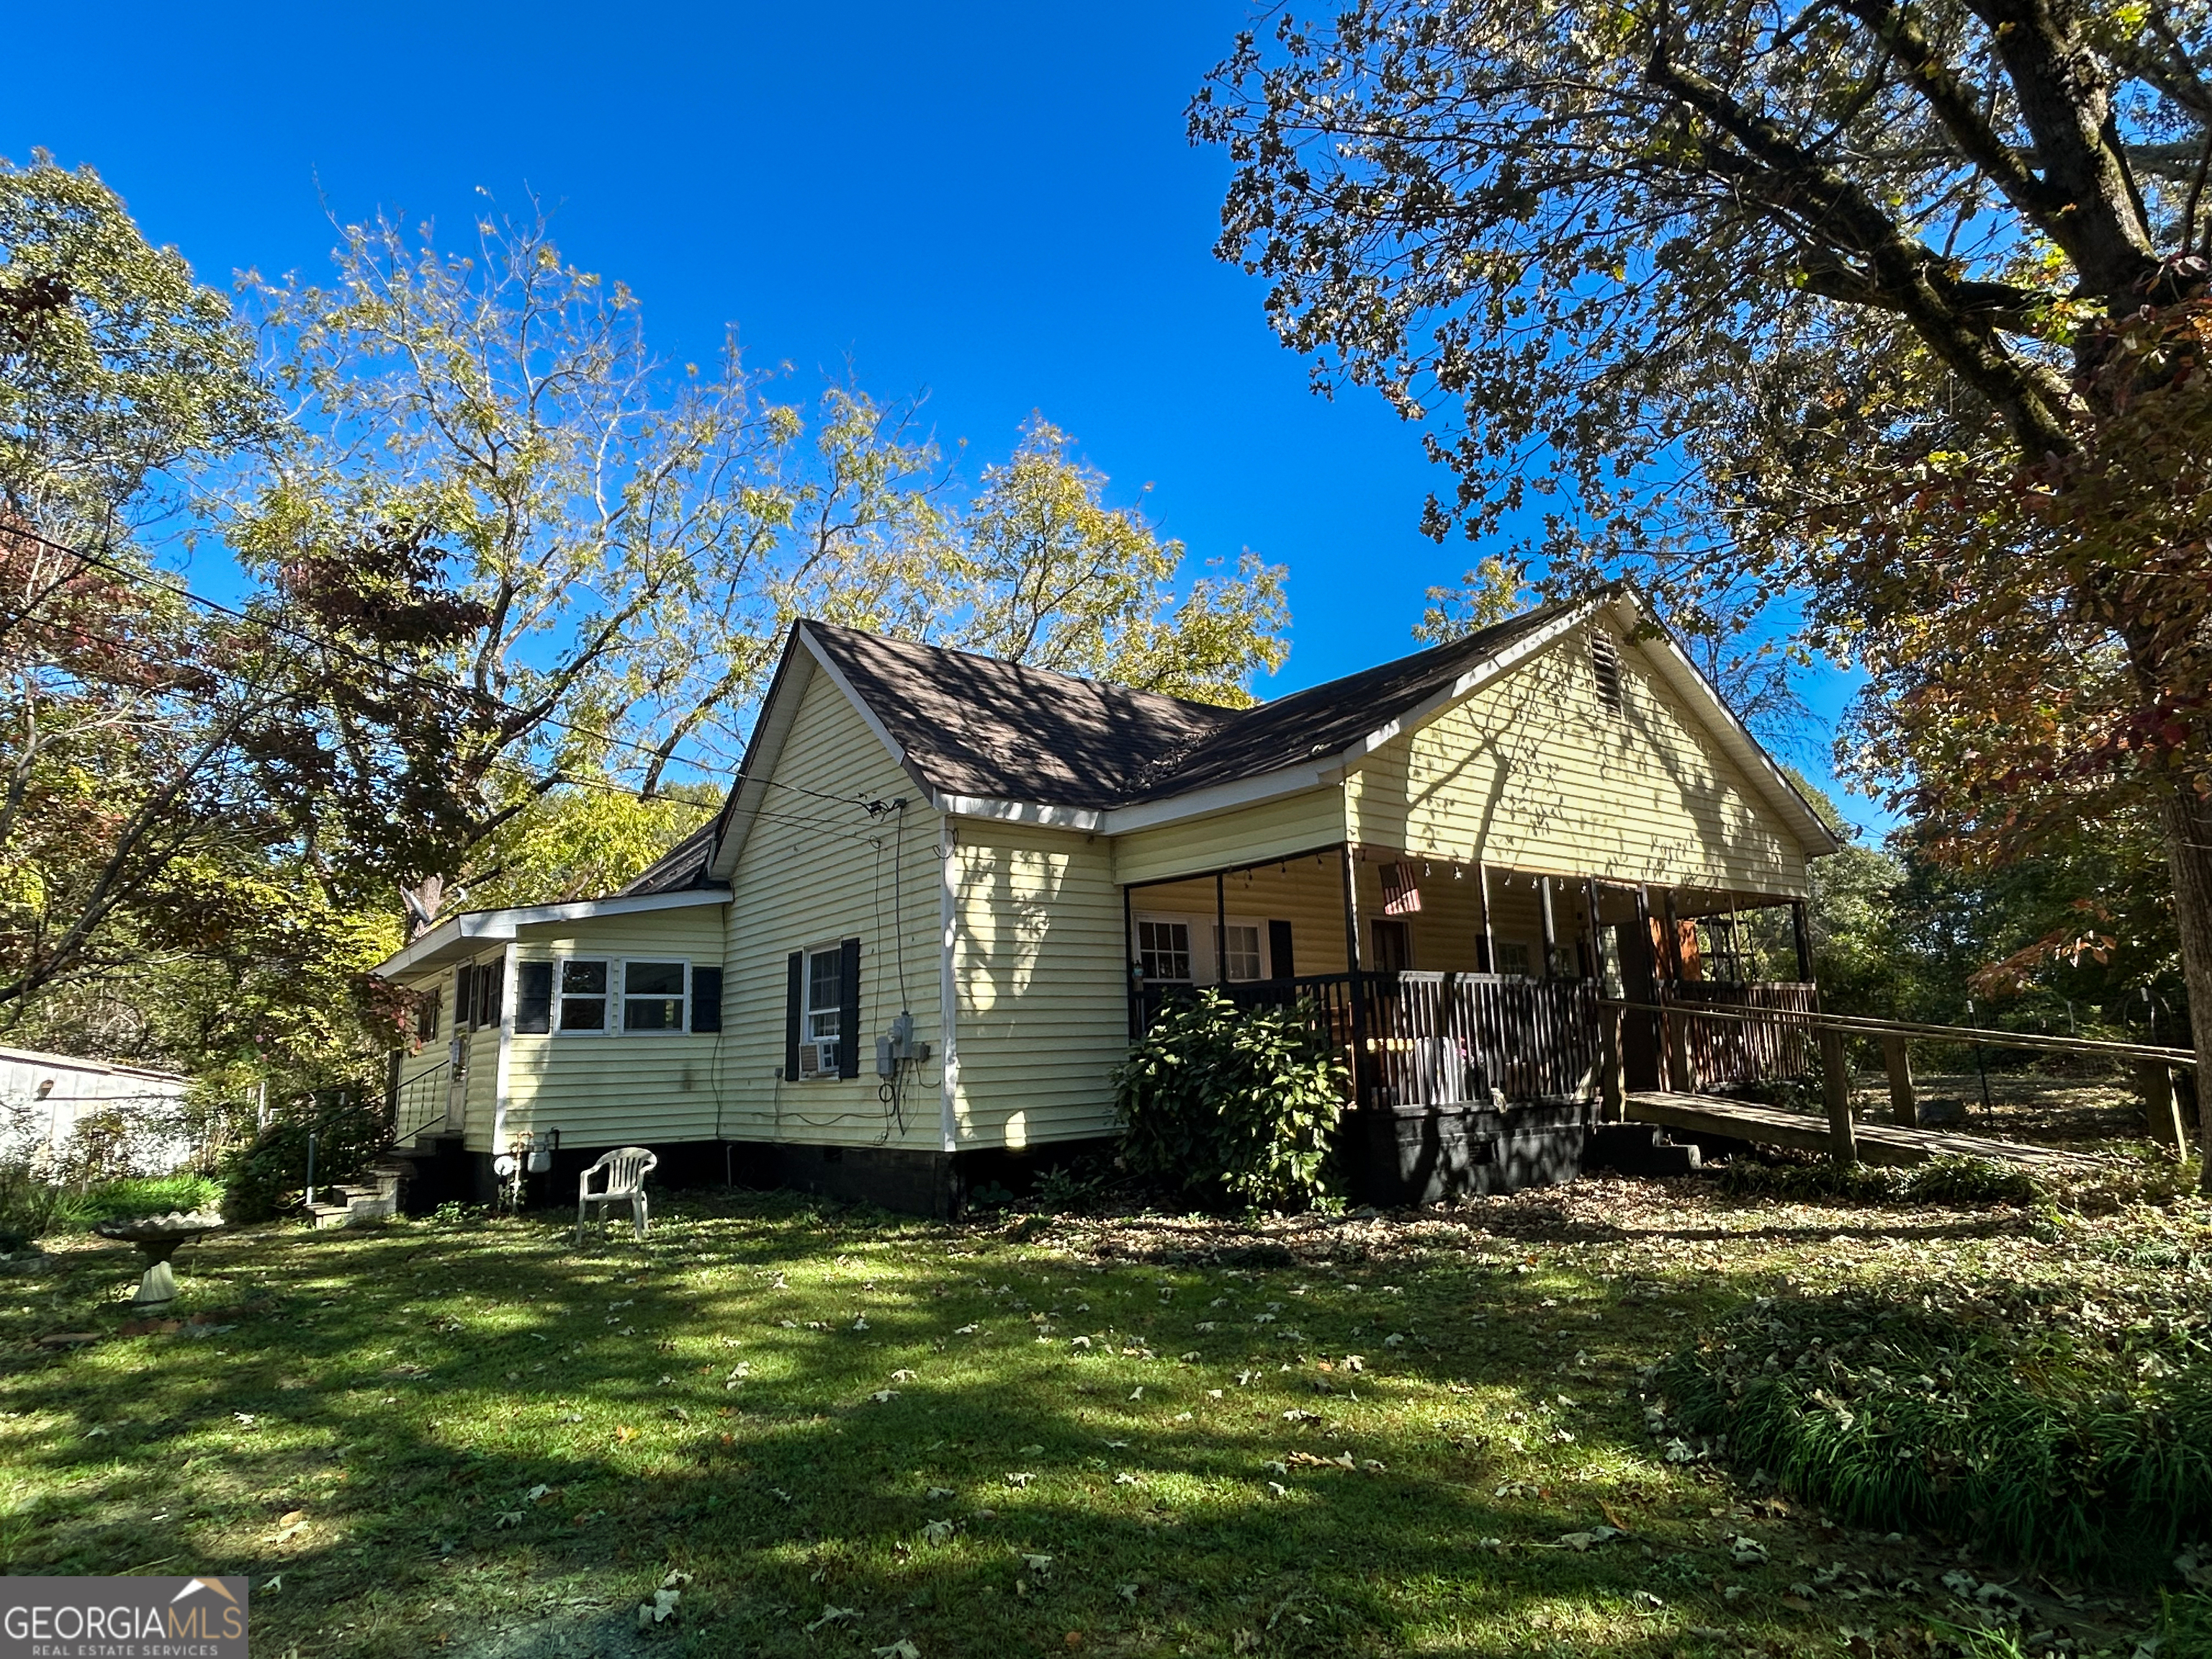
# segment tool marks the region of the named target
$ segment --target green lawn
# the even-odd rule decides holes
[[[0,1549],[9,1573],[220,1571],[252,1575],[255,1651],[276,1656],[630,1654],[976,1656],[1035,1654],[1926,1654],[1931,1621],[1970,1621],[1945,1572],[2008,1583],[2028,1603],[2026,1622],[2126,1654],[2154,1610],[2117,1591],[2018,1577],[1944,1546],[1844,1532],[1648,1434],[1637,1373],[1745,1295],[1867,1278],[2072,1275],[2173,1260],[2142,1241],[2206,1239],[2196,1206],[2080,1222],[1996,1213],[1832,1210],[1723,1200],[1703,1182],[1594,1182],[1425,1217],[1279,1222],[1021,1220],[958,1229],[749,1194],[667,1198],[650,1243],[574,1251],[553,1218],[396,1224],[377,1231],[221,1235],[181,1255],[180,1330],[131,1333],[131,1260],[91,1240],[7,1262],[0,1290]],[[664,1587],[681,1592],[670,1620],[640,1635],[635,1609]],[[67,1331],[101,1334],[74,1350],[36,1344]]]

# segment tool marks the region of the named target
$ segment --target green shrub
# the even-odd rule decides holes
[[[221,1170],[222,1215],[235,1225],[267,1221],[293,1207],[300,1200],[307,1177],[307,1133],[316,1131],[315,1180],[318,1187],[356,1176],[390,1146],[390,1132],[381,1114],[373,1108],[331,1110],[315,1115],[307,1110],[275,1119],[248,1144],[235,1149],[225,1158]]]
[[[1845,1167],[1826,1160],[1765,1163],[1739,1156],[1723,1168],[1720,1177],[1723,1190],[1733,1195],[1882,1205],[1975,1206],[2038,1205],[2047,1197],[2033,1176],[2022,1168],[1963,1157],[1942,1157],[1908,1169],[1881,1168],[1862,1164]]]
[[[1133,1171],[1207,1200],[1261,1206],[1308,1206],[1322,1194],[1330,1135],[1342,1109],[1345,1087],[1335,1053],[1297,1009],[1241,1010],[1217,991],[1206,990],[1191,1001],[1166,1009],[1114,1074],[1125,1161]]]
[[[1972,1293],[1935,1285],[1751,1302],[1654,1370],[1676,1431],[1725,1437],[1726,1455],[1854,1523],[1882,1530],[1933,1527],[2028,1561],[2146,1574],[2162,1571],[2179,1542],[2212,1534],[2212,1366],[2197,1340],[2186,1288],[2135,1293],[2131,1305],[2030,1286],[1977,1287]]]
[[[153,1177],[130,1177],[103,1182],[80,1192],[70,1192],[58,1205],[55,1221],[61,1226],[87,1230],[102,1221],[164,1215],[174,1211],[188,1213],[214,1206],[222,1195],[222,1184],[209,1176],[186,1172]]]

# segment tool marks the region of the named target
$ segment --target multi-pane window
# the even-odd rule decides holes
[[[1222,930],[1223,961],[1229,981],[1256,981],[1264,977],[1261,930],[1257,925],[1230,923]]]
[[[835,1075],[839,1070],[843,993],[840,950],[833,948],[807,953],[805,967],[805,999],[801,1030],[802,1075]]]
[[[1142,921],[1138,923],[1140,970],[1146,980],[1189,981],[1192,978],[1190,929],[1187,921]]]
[[[557,1030],[562,1032],[603,1032],[608,1029],[607,1015],[609,964],[605,960],[568,959],[559,963]]]
[[[623,964],[623,1029],[627,1031],[681,1031],[684,1027],[686,963],[683,962],[654,962],[629,961]]]
[[[1530,951],[1528,944],[1499,941],[1497,945],[1497,960],[1496,971],[1502,975],[1528,976],[1530,972]]]

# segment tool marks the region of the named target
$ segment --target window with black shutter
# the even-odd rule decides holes
[[[691,991],[690,1029],[694,1032],[719,1032],[721,1029],[722,972],[721,967],[694,965],[691,970]]]

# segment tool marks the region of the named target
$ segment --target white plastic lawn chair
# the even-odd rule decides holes
[[[605,1237],[607,1208],[611,1204],[625,1203],[629,1206],[635,1238],[641,1242],[647,1237],[648,1203],[644,1184],[646,1176],[657,1166],[657,1155],[648,1149],[632,1146],[605,1153],[580,1176],[576,1245],[582,1246],[587,1206],[597,1206],[600,1234]],[[607,1173],[604,1190],[592,1191],[592,1177],[603,1170]]]

